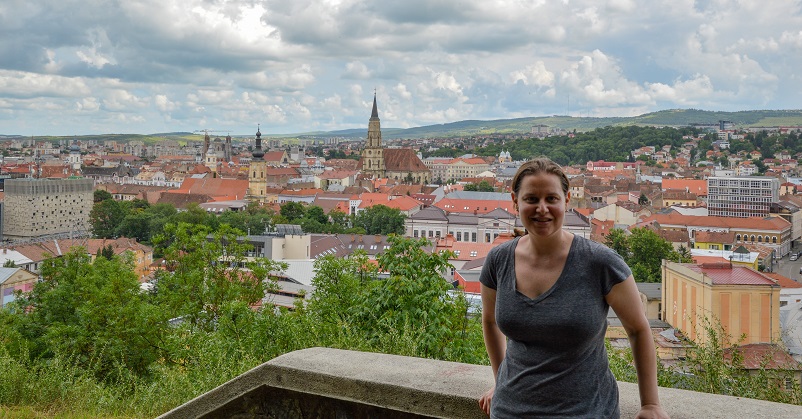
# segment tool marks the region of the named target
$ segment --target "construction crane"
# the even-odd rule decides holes
[[[208,135],[210,133],[224,133],[222,132],[230,133],[230,131],[220,130],[200,129],[202,130],[196,130],[192,132],[195,133],[203,133],[206,135]]]

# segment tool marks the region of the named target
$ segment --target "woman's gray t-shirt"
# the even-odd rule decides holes
[[[604,337],[607,327],[608,305],[604,297],[613,287],[631,275],[631,270],[617,253],[600,244],[575,235],[563,270],[553,286],[534,300],[516,291],[515,258],[514,254],[519,238],[502,244],[490,251],[480,275],[480,282],[486,286],[496,290],[496,322],[500,330],[508,339],[505,358],[499,367],[491,414],[493,418],[545,417],[619,417],[618,393],[617,382],[609,369]]]

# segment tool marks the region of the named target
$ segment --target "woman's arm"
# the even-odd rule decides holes
[[[644,312],[637,287],[634,278],[630,275],[626,280],[613,286],[611,290],[605,297],[606,301],[613,309],[620,320],[628,336],[636,369],[641,403],[641,409],[637,418],[669,418],[660,405],[657,384],[657,363],[653,338],[649,324]]]
[[[487,353],[491,364],[494,380],[497,379],[498,369],[505,355],[506,349],[506,338],[497,326],[495,317],[496,295],[496,290],[483,285],[481,286],[482,304],[482,323],[483,335]],[[493,395],[495,386],[490,389],[480,398],[479,403],[480,407],[489,415],[490,409],[490,405]]]

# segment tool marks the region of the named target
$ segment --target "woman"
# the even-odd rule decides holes
[[[528,234],[498,246],[490,252],[481,273],[483,311],[482,316],[484,338],[496,384],[479,399],[480,407],[494,418],[547,417],[619,417],[617,382],[609,369],[604,339],[608,306],[615,310],[628,335],[637,371],[641,403],[638,418],[667,418],[658,401],[655,351],[651,333],[631,271],[622,259],[609,248],[562,230],[563,220],[570,199],[569,182],[560,166],[545,157],[523,163],[513,179],[512,201]]]

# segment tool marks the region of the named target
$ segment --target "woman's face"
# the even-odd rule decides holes
[[[570,196],[562,191],[560,180],[558,176],[544,172],[536,174],[525,176],[521,181],[518,193],[512,192],[512,198],[515,208],[519,213],[522,223],[530,235],[537,237],[547,237],[561,231],[565,213]]]

